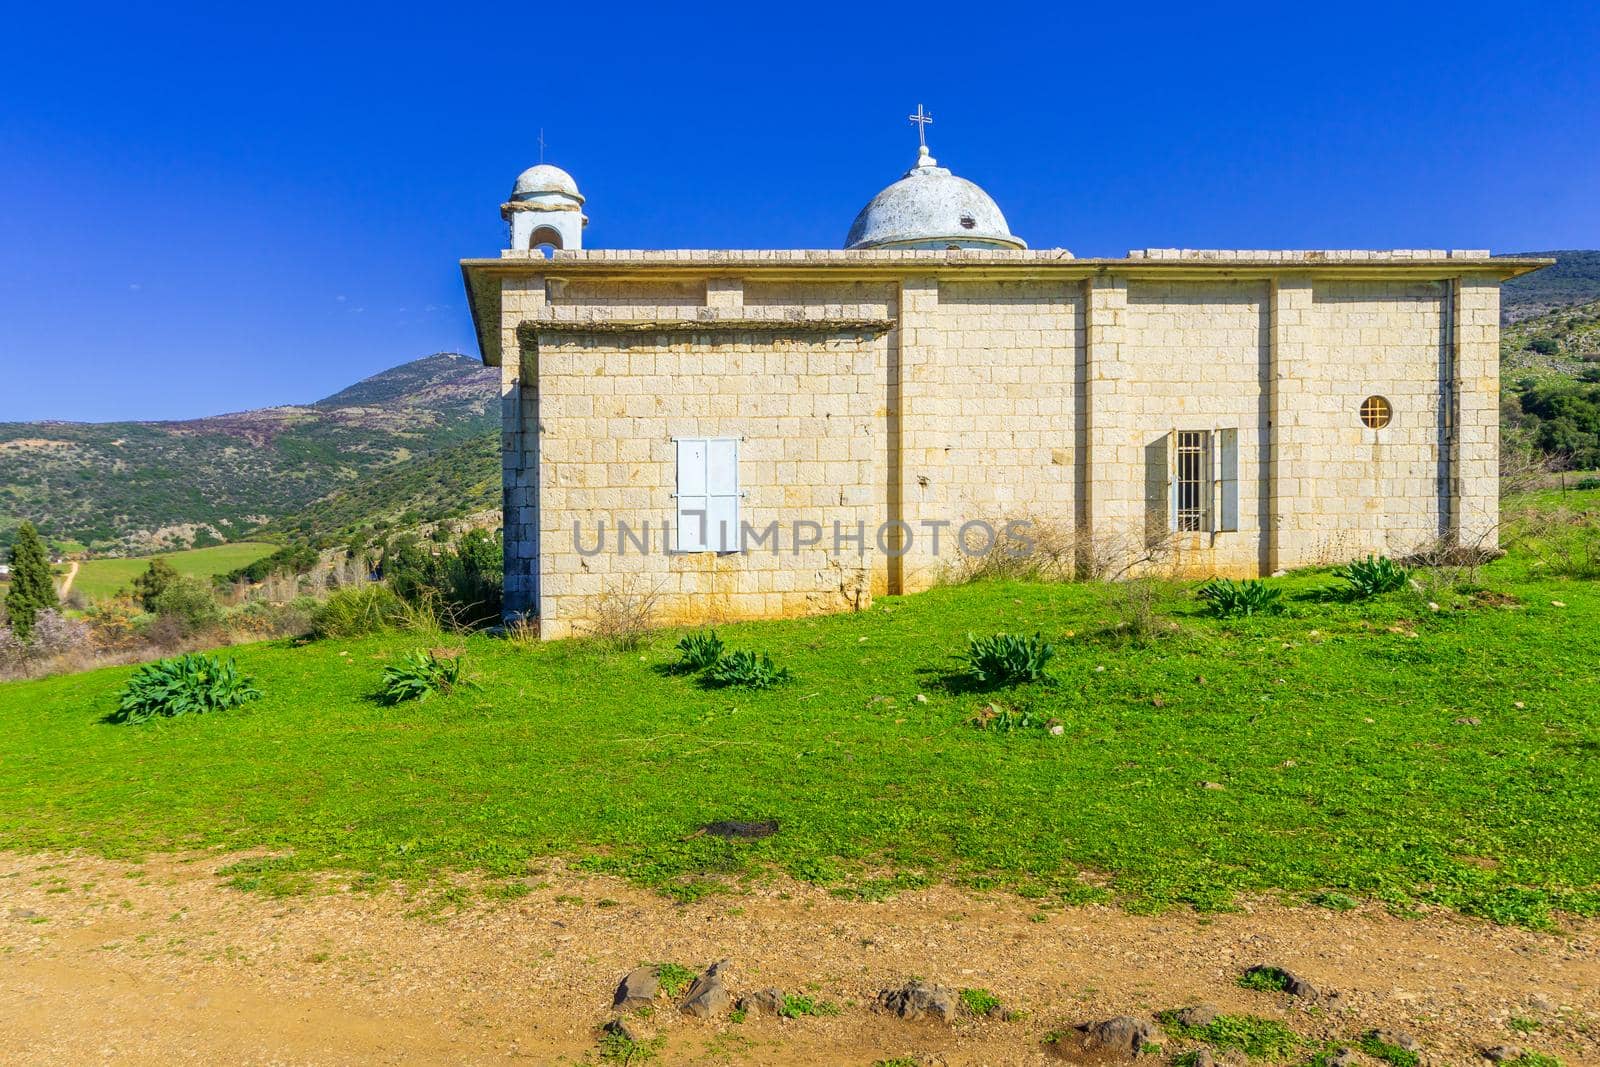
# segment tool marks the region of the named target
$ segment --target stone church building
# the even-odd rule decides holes
[[[506,614],[536,616],[545,638],[582,632],[603,598],[653,597],[660,622],[691,623],[856,609],[878,595],[924,590],[968,554],[1051,545],[1082,572],[1116,575],[1144,568],[1246,576],[1447,542],[1493,547],[1497,525],[1499,284],[1548,261],[1491,258],[1486,251],[1133,251],[1118,259],[1077,259],[1063,249],[1029,250],[985,191],[938,165],[924,146],[914,167],[870,201],[850,227],[842,250],[584,250],[584,199],[568,173],[543,163],[522,173],[503,207],[512,246],[495,258],[461,262],[484,362],[501,368]]]

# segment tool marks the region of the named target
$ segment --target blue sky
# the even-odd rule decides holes
[[[456,260],[497,253],[505,238],[497,208],[545,129],[549,159],[574,173],[588,199],[590,247],[837,247],[858,208],[914,161],[916,139],[905,117],[921,101],[935,116],[929,143],[941,163],[987,187],[1029,245],[1111,256],[1136,247],[1488,247],[1503,251],[1600,246],[1600,8],[1585,4],[1189,5],[912,5],[391,5],[19,6],[0,24],[0,419],[174,418],[313,399],[391,365],[439,350],[473,350]]]

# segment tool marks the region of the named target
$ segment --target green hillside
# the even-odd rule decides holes
[[[381,528],[404,528],[499,508],[501,468],[498,433],[492,432],[470,438],[435,454],[414,457],[336,491],[297,512],[265,526],[261,533],[326,546],[348,542],[357,531]]]
[[[1501,346],[1502,375],[1510,382],[1525,377],[1565,376],[1579,377],[1589,370],[1600,371],[1600,298],[1591,302],[1564,307],[1513,322],[1503,328]]]
[[[1557,259],[1555,265],[1509,281],[1502,288],[1502,318],[1508,323],[1539,315],[1559,307],[1600,300],[1600,250],[1557,250],[1514,254],[1520,256],[1550,257]]]
[[[396,367],[311,405],[276,407],[186,421],[101,423],[0,423],[0,544],[24,518],[32,520],[47,537],[85,542],[95,549],[135,553],[208,544],[239,537],[257,526],[292,513],[342,487],[357,485],[388,467],[480,437],[495,428],[497,404],[496,373],[466,356],[439,354]]]

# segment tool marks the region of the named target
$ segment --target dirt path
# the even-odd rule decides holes
[[[69,567],[61,582],[57,597],[64,599],[70,592],[73,584],[79,572],[80,566],[79,561],[69,561]]]
[[[1377,1026],[1406,1028],[1423,1041],[1430,1064],[1477,1064],[1480,1046],[1509,1043],[1560,1056],[1567,1064],[1600,1063],[1600,923],[1586,922],[1559,936],[1443,916],[1404,921],[1375,910],[1338,913],[1261,903],[1228,915],[1135,916],[1101,906],[1037,913],[1023,900],[934,889],[879,903],[850,902],[795,884],[770,885],[681,906],[610,880],[573,875],[552,865],[520,900],[424,914],[398,891],[369,895],[335,892],[273,900],[218,885],[219,857],[160,857],[138,867],[84,857],[0,855],[0,1063],[572,1063],[597,1057],[597,1035],[619,975],[644,961],[697,965],[728,957],[739,989],[774,986],[838,1003],[844,1010],[834,1017],[698,1022],[662,1007],[643,1025],[664,1037],[660,1063],[870,1063],[896,1057],[949,1065],[1050,1063],[1041,1036],[1085,1020],[1205,1002],[1284,1021],[1310,1038],[1348,1037]],[[877,990],[912,974],[962,987],[987,987],[1027,1017],[1016,1021],[967,1019],[952,1027],[890,1020],[866,1008]],[[1340,996],[1309,1009],[1284,995],[1241,990],[1232,979],[1245,965],[1280,961]]]

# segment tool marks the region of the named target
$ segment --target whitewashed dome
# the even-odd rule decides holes
[[[977,185],[942,168],[923,145],[916,165],[897,181],[878,193],[857,216],[844,243],[847,249],[908,248],[1026,248],[1025,242],[1012,235],[1002,212],[992,198]]]
[[[511,201],[521,201],[554,194],[558,194],[572,199],[581,204],[584,200],[573,177],[559,167],[547,164],[540,164],[524,170],[516,179],[511,197]]]

